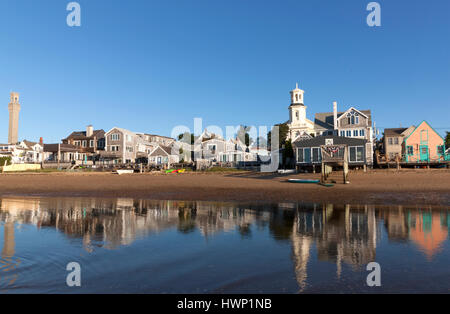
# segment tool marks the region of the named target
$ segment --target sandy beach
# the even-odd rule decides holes
[[[319,178],[318,174],[279,175],[243,172],[219,173],[147,174],[120,175],[109,173],[30,173],[0,174],[0,196],[58,196],[71,197],[75,196],[94,197],[123,197],[166,200],[195,200],[261,202],[326,202],[340,204],[393,204],[414,205],[412,204],[450,206],[450,170],[380,170],[351,173],[349,185],[338,184],[330,188],[317,185],[287,183],[289,178]]]

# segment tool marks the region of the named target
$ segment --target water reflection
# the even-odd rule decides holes
[[[101,249],[116,250],[131,245],[137,240],[161,234],[168,230],[175,230],[180,234],[199,233],[205,239],[213,238],[217,235],[226,233],[239,236],[243,240],[258,237],[257,231],[266,230],[273,241],[290,244],[292,267],[300,291],[304,290],[309,283],[310,270],[313,256],[319,261],[335,265],[335,276],[341,278],[343,265],[347,265],[355,271],[361,270],[362,266],[377,260],[377,246],[384,231],[391,243],[412,243],[429,261],[442,252],[444,243],[449,240],[448,230],[450,223],[449,209],[409,207],[387,207],[338,205],[326,204],[289,204],[266,205],[200,202],[158,201],[123,199],[79,199],[75,198],[41,199],[22,199],[4,198],[0,204],[0,225],[3,229],[2,247],[0,265],[0,289],[14,286],[18,277],[21,260],[20,254],[16,254],[16,244],[15,229],[25,225],[31,225],[40,230],[44,229],[57,230],[67,238],[79,243],[85,252],[89,254]],[[242,242],[242,247],[235,249],[245,251],[246,243]]]

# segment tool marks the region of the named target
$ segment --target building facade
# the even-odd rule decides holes
[[[385,157],[386,157],[386,161],[394,161],[398,159],[402,161],[403,155],[403,151],[402,146],[404,138],[408,137],[412,133],[416,126],[412,126],[408,128],[388,128],[384,130],[383,144]]]
[[[402,152],[405,157],[405,161],[408,163],[436,163],[444,161],[446,159],[445,150],[445,141],[443,137],[432,128],[430,124],[425,121],[423,121],[405,138],[402,144]]]
[[[88,160],[95,160],[100,151],[103,151],[105,148],[105,131],[102,129],[98,130],[94,130],[93,125],[88,125],[85,131],[77,131],[73,132],[66,138],[62,140],[62,143],[65,144],[73,145],[79,148],[79,154],[80,158]]]
[[[299,140],[293,143],[294,153],[297,167],[321,166],[322,158],[321,145],[348,145],[348,160],[349,166],[354,166],[371,165],[372,160],[369,156],[370,152],[367,151],[367,139],[350,138],[331,135],[325,136],[318,136],[311,139],[303,140]]]

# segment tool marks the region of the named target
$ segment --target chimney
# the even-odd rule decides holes
[[[336,130],[338,129],[337,120],[337,102],[333,102],[333,111],[334,121],[333,119],[334,123],[334,129]]]
[[[39,143],[42,147],[43,143],[43,137],[40,137],[39,142]]]
[[[89,137],[91,137],[93,134],[93,127],[94,126],[90,125],[88,126],[87,127],[86,132],[86,136]]]

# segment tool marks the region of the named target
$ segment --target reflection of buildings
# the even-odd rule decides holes
[[[16,201],[10,202],[0,201],[0,213],[7,210],[11,213],[6,217],[1,216],[0,222],[3,222],[3,237],[0,264],[0,284],[12,285],[17,280],[17,273],[10,273],[14,270],[17,269],[21,262],[19,258],[15,257],[15,245],[16,247],[15,238],[15,224],[22,222],[16,220],[17,214],[25,204],[29,209],[37,208],[37,203],[34,201],[29,202],[23,201]]]
[[[308,264],[315,251],[319,260],[335,264],[338,279],[344,264],[357,268],[375,260],[377,245],[381,230],[377,219],[382,220],[390,240],[416,243],[429,257],[435,255],[448,235],[448,229],[450,218],[448,211],[410,209],[401,207],[389,208],[366,206],[307,205],[303,204],[247,205],[228,203],[201,202],[158,201],[123,199],[104,199],[61,198],[57,199],[0,199],[0,228],[3,228],[3,234],[0,267],[0,283],[16,281],[17,268],[20,262],[15,244],[14,225],[31,224],[39,228],[50,228],[58,230],[67,236],[83,243],[83,247],[89,252],[98,247],[111,249],[130,244],[136,239],[151,234],[156,234],[170,230],[176,230],[181,233],[198,232],[206,238],[222,232],[236,232],[243,237],[252,237],[252,230],[266,230],[271,237],[277,241],[290,241],[292,245],[292,257],[296,278],[301,290],[306,288],[308,277]],[[5,277],[6,269],[10,275]]]
[[[57,199],[2,199],[0,210],[0,221],[9,221],[19,224],[32,224],[40,228],[47,228],[52,227],[62,232],[68,237],[81,238],[86,250],[91,251],[94,246],[99,246],[111,248],[132,243],[137,238],[152,233],[158,233],[171,228],[175,228],[184,233],[199,230],[203,236],[208,237],[216,233],[231,231],[236,229],[244,236],[249,236],[251,232],[251,224],[258,224],[257,220],[270,220],[270,213],[240,207],[227,203],[163,201],[152,201],[125,199],[95,199],[73,198],[59,198]]]
[[[313,243],[317,250],[317,255],[319,260],[332,262],[336,264],[337,272],[339,278],[341,271],[341,266],[343,262],[355,267],[366,264],[375,260],[375,256],[378,233],[375,215],[375,210],[373,207],[365,206],[361,208],[356,207],[351,209],[349,205],[341,207],[330,205],[314,205],[310,206],[304,206],[298,209],[292,237],[294,266],[297,280],[302,291],[305,287],[307,278],[307,266],[310,256]]]
[[[399,207],[398,211],[391,210],[383,212],[383,216],[385,221],[385,225],[388,232],[389,239],[395,241],[405,241],[412,240],[424,253],[430,259],[439,251],[443,243],[447,239],[450,222],[450,216],[448,211],[425,209],[404,209]]]
[[[298,207],[292,234],[293,256],[296,277],[301,291],[306,287],[308,275],[308,263],[312,254],[311,248],[316,247],[318,260],[335,262],[338,278],[342,272],[342,263],[357,267],[375,261],[377,242],[381,232],[377,219],[382,219],[390,241],[405,242],[412,241],[430,258],[438,252],[449,236],[448,229],[450,225],[450,215],[448,210],[429,209],[429,210],[412,209],[400,206],[395,208],[385,207],[361,206],[303,205]]]

